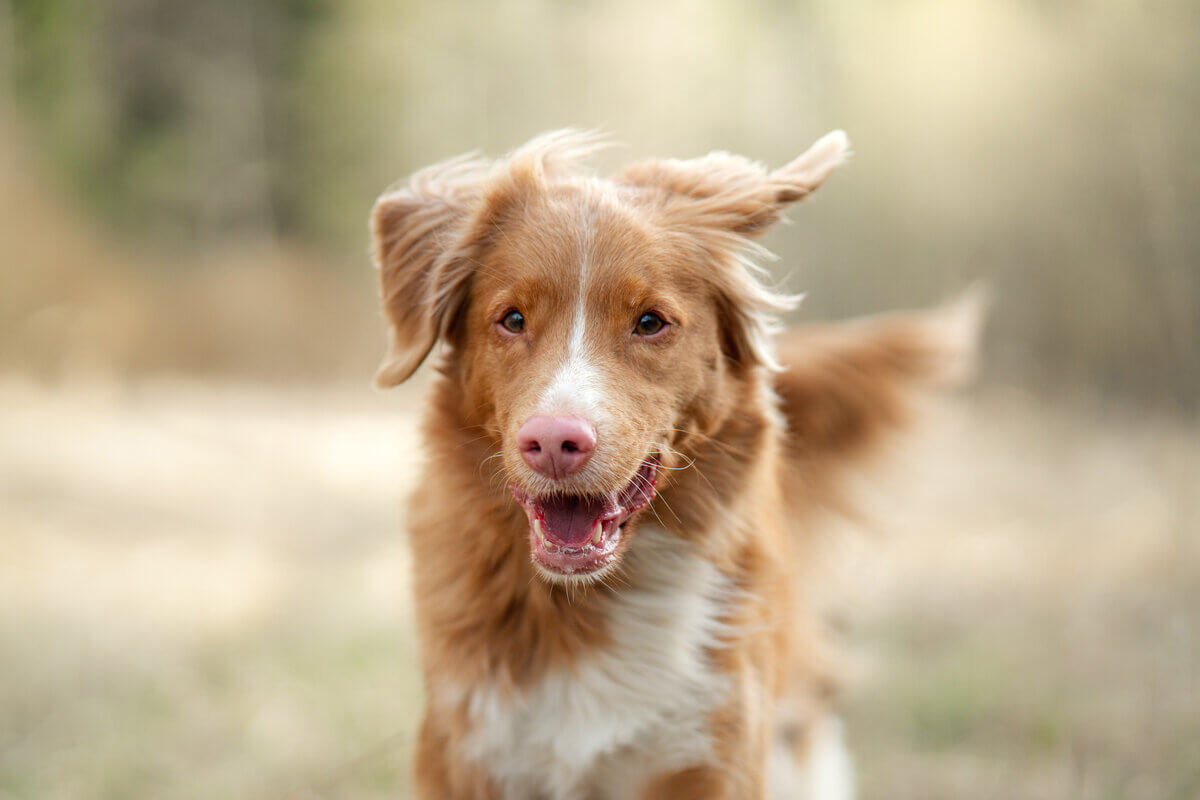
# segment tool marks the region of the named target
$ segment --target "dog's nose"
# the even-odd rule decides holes
[[[590,458],[595,448],[597,440],[595,428],[590,422],[578,417],[537,415],[528,419],[518,432],[518,446],[524,459],[529,466],[538,472],[549,477],[559,478],[580,471]]]

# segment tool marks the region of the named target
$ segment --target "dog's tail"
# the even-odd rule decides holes
[[[982,286],[973,286],[953,301],[930,311],[901,313],[837,323],[804,326],[787,333],[780,342],[779,359],[784,368],[774,381],[788,429],[785,442],[785,494],[792,512],[807,512],[818,506],[851,511],[840,491],[846,468],[856,466],[876,452],[889,436],[905,427],[913,418],[914,400],[926,390],[957,385],[973,374],[987,299]]]

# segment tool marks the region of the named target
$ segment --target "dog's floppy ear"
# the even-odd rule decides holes
[[[544,133],[514,151],[507,159],[493,163],[467,155],[418,171],[405,186],[385,193],[376,203],[371,218],[375,262],[379,272],[383,308],[389,327],[389,349],[375,377],[378,387],[393,387],[407,379],[425,359],[439,338],[449,339],[459,312],[468,300],[471,277],[504,222],[520,211],[527,197],[544,189],[549,179],[568,173],[572,163],[603,146],[601,139],[593,133],[568,129]]]
[[[821,138],[800,156],[782,168],[770,172],[761,164],[742,157],[719,152],[698,159],[684,160],[667,159],[641,162],[625,168],[614,178],[617,182],[658,192],[665,221],[755,237],[779,220],[785,207],[806,197],[818,188],[847,155],[849,144],[844,131],[836,130]]]
[[[485,162],[464,157],[430,167],[415,174],[405,186],[385,192],[375,203],[371,216],[374,261],[379,273],[382,306],[390,334],[387,353],[374,378],[379,388],[395,386],[410,377],[432,349],[439,336],[444,334],[465,294],[468,274],[447,255],[479,202],[480,190],[478,175]]]

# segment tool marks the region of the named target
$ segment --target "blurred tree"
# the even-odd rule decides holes
[[[297,254],[318,243],[311,259],[363,286],[366,212],[379,190],[425,163],[473,149],[496,155],[542,130],[567,125],[601,128],[636,146],[612,159],[730,149],[779,165],[831,126],[848,128],[857,154],[834,183],[769,240],[789,288],[810,293],[797,318],[844,315],[920,303],[980,276],[992,284],[997,298],[987,372],[1045,386],[1092,386],[1106,394],[1146,399],[1177,409],[1200,410],[1200,371],[1194,367],[1200,327],[1200,169],[1194,132],[1200,120],[1200,3],[1014,0],[877,2],[858,0],[661,2],[525,0],[493,4],[441,0],[0,0],[0,68],[6,92],[19,100],[30,140],[102,218],[141,239],[172,238],[196,242],[196,266],[213,247],[235,251],[241,239],[278,237]]]
[[[306,74],[297,67],[319,22],[331,12],[331,0],[208,0],[200,4],[173,0],[12,0],[15,94],[36,122],[50,157],[103,217],[120,226],[190,238],[291,233],[306,230],[305,193],[295,189],[309,169],[303,158],[305,140],[311,135],[303,105],[314,100],[293,85]]]

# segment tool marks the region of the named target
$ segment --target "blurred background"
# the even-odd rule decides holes
[[[666,2],[521,0],[492,4],[411,0],[0,0],[0,798],[406,797],[412,732],[419,712],[401,501],[420,468],[415,423],[425,378],[385,395],[368,388],[384,340],[366,234],[367,211],[382,188],[426,163],[470,150],[499,155],[546,128],[598,127],[626,145],[599,158],[601,172],[631,158],[731,150],[779,166],[835,126],[850,133],[855,158],[768,240],[777,281],[808,296],[791,323],[937,303],[982,278],[994,300],[977,384],[934,407],[926,425],[861,492],[870,523],[846,534],[842,623],[849,668],[845,704],[865,798],[1192,798],[1200,796],[1200,120],[1200,6],[1190,0],[985,0]]]

